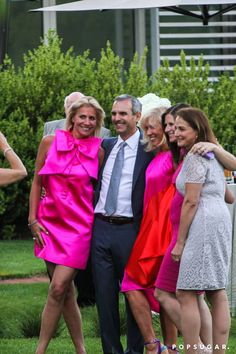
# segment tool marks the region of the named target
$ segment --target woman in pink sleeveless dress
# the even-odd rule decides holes
[[[35,255],[44,260],[51,280],[47,299],[42,316],[41,330],[36,354],[44,354],[53,335],[61,315],[63,315],[73,341],[77,354],[85,354],[84,342],[80,312],[75,298],[73,280],[78,269],[85,269],[89,254],[94,214],[93,209],[93,181],[97,179],[99,163],[102,158],[103,152],[100,146],[101,140],[93,135],[101,128],[105,113],[96,100],[91,97],[83,97],[71,106],[67,115],[65,131],[57,130],[55,136],[46,136],[40,144],[36,161],[36,169],[30,195],[29,225],[35,241]],[[44,191],[44,197],[40,198],[42,187]]]

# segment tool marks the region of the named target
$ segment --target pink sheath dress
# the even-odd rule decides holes
[[[172,239],[170,244],[167,250],[161,265],[155,284],[156,287],[168,292],[176,293],[176,287],[179,271],[180,262],[175,262],[171,256],[171,252],[175,245],[177,240],[180,218],[181,210],[184,197],[177,191],[176,191],[170,207],[170,215],[172,227]],[[180,164],[177,169],[173,177],[173,183],[174,183],[180,171],[182,164]]]
[[[40,200],[37,217],[39,222],[47,229],[48,235],[43,232],[41,233],[46,245],[42,249],[35,243],[35,255],[40,258],[53,263],[73,268],[84,269],[86,266],[90,250],[92,227],[94,218],[93,201],[93,189],[92,180],[97,179],[99,166],[98,153],[102,139],[95,137],[91,137],[83,139],[76,139],[67,131],[57,130],[54,140],[50,148],[44,165],[38,174],[42,176],[42,186],[45,188],[46,196]]]
[[[171,253],[175,245],[177,240],[178,232],[180,217],[181,209],[183,201],[183,197],[177,190],[173,199],[170,212],[173,232],[171,242],[167,250],[161,265],[155,285],[156,287],[168,292],[175,293],[176,291],[176,286],[178,278],[180,262],[176,262],[171,258]]]

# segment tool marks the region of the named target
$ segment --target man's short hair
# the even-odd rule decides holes
[[[118,96],[114,99],[114,103],[115,101],[119,101],[130,100],[131,102],[131,106],[132,114],[141,113],[142,111],[142,105],[140,101],[135,97],[127,94],[123,94]]]

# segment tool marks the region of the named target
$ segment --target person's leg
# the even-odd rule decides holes
[[[172,352],[174,353],[171,348],[176,348],[177,345],[178,331],[174,323],[171,319],[167,312],[166,312],[164,308],[160,307],[160,323],[162,332],[163,340],[164,344],[168,347],[169,354],[172,354]]]
[[[207,347],[207,345],[210,349],[212,346],[212,318],[210,310],[205,300],[205,294],[199,294],[197,297],[198,301],[198,305],[200,314],[201,320],[200,337],[203,344]]]
[[[55,332],[57,325],[63,311],[65,298],[68,291],[72,283],[74,277],[76,273],[76,270],[71,268],[57,265],[55,267],[48,263],[47,262],[48,272],[52,274],[52,269],[54,269],[51,281],[49,288],[48,295],[44,309],[42,315],[41,327],[38,346],[36,350],[36,354],[44,354],[48,345],[50,340]],[[79,354],[83,354],[82,350]]]
[[[185,353],[190,354],[195,354],[199,353],[198,348],[200,328],[200,316],[196,291],[184,290],[177,290],[177,297],[180,304],[181,314],[181,324],[183,339],[184,339]]]
[[[114,263],[115,271],[120,285],[122,281],[124,276],[124,270],[127,263],[134,243],[138,232],[134,229],[133,224],[118,225],[120,226],[115,225],[115,229],[113,233],[112,242],[112,256]],[[129,304],[126,298],[127,331],[127,347],[124,354],[139,354],[143,353],[143,339],[137,324],[135,320],[129,305]]]
[[[84,342],[83,332],[82,327],[82,323],[80,311],[76,301],[74,284],[72,283],[67,292],[66,295],[62,312],[64,319],[70,334],[73,342],[76,349],[76,353],[85,353]],[[51,282],[55,268],[55,264],[47,262],[47,271]]]
[[[126,298],[127,298],[134,317],[136,321],[144,339],[144,342],[147,342],[151,340],[156,337],[152,323],[152,319],[151,312],[149,304],[145,295],[142,291],[138,290],[132,290],[134,291],[129,291],[125,293]]]
[[[74,283],[72,283],[66,295],[66,297],[64,303],[63,312],[63,316],[70,334],[74,345],[76,350],[76,354],[84,354],[86,353],[84,343],[83,329],[82,324],[82,320],[80,310],[76,300]]]
[[[92,274],[91,259],[91,257],[89,257],[86,269],[82,270],[78,270],[74,282],[77,289],[78,294],[77,295],[77,302],[80,307],[90,306],[95,304],[95,292]]]
[[[145,343],[151,343],[148,345],[146,345],[146,353],[156,353],[158,345],[157,343],[152,343],[156,336],[153,326],[150,306],[146,297],[144,293],[140,290],[132,290],[134,291],[129,291],[125,293],[126,297],[127,298],[134,317],[141,333],[143,337]],[[165,351],[162,352],[165,353]]]
[[[115,226],[95,218],[92,247],[92,266],[94,281],[96,302],[99,318],[101,336],[103,351],[104,354],[108,354],[112,353],[117,354],[123,354],[123,349],[120,340],[120,329],[119,306],[119,281],[116,273],[110,248],[110,238],[114,236]]]
[[[160,303],[162,308],[164,308],[167,313],[179,331],[182,333],[181,320],[180,318],[181,312],[180,304],[174,293],[168,292],[158,288],[156,288],[154,294],[157,299]],[[198,306],[202,306],[199,309],[201,320],[201,334],[198,340],[198,344],[200,347],[207,346],[208,340],[210,345],[212,342],[212,331],[211,314],[207,305],[204,299],[198,299],[202,295],[197,295],[198,302]],[[201,337],[202,334],[203,340]]]
[[[222,354],[226,352],[231,320],[230,318],[230,314],[227,296],[226,291],[223,289],[220,290],[210,291],[207,292],[207,297],[211,305],[213,337],[213,353]]]
[[[159,302],[161,306],[165,311],[175,325],[178,330],[182,333],[181,322],[180,315],[181,311],[180,308],[180,304],[177,298],[176,297],[175,293],[172,293],[156,288],[154,294],[156,298]]]

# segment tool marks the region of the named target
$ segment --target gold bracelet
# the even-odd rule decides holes
[[[5,149],[4,149],[3,153],[4,157],[6,157],[6,153],[13,150],[11,149],[13,148],[9,147]]]

